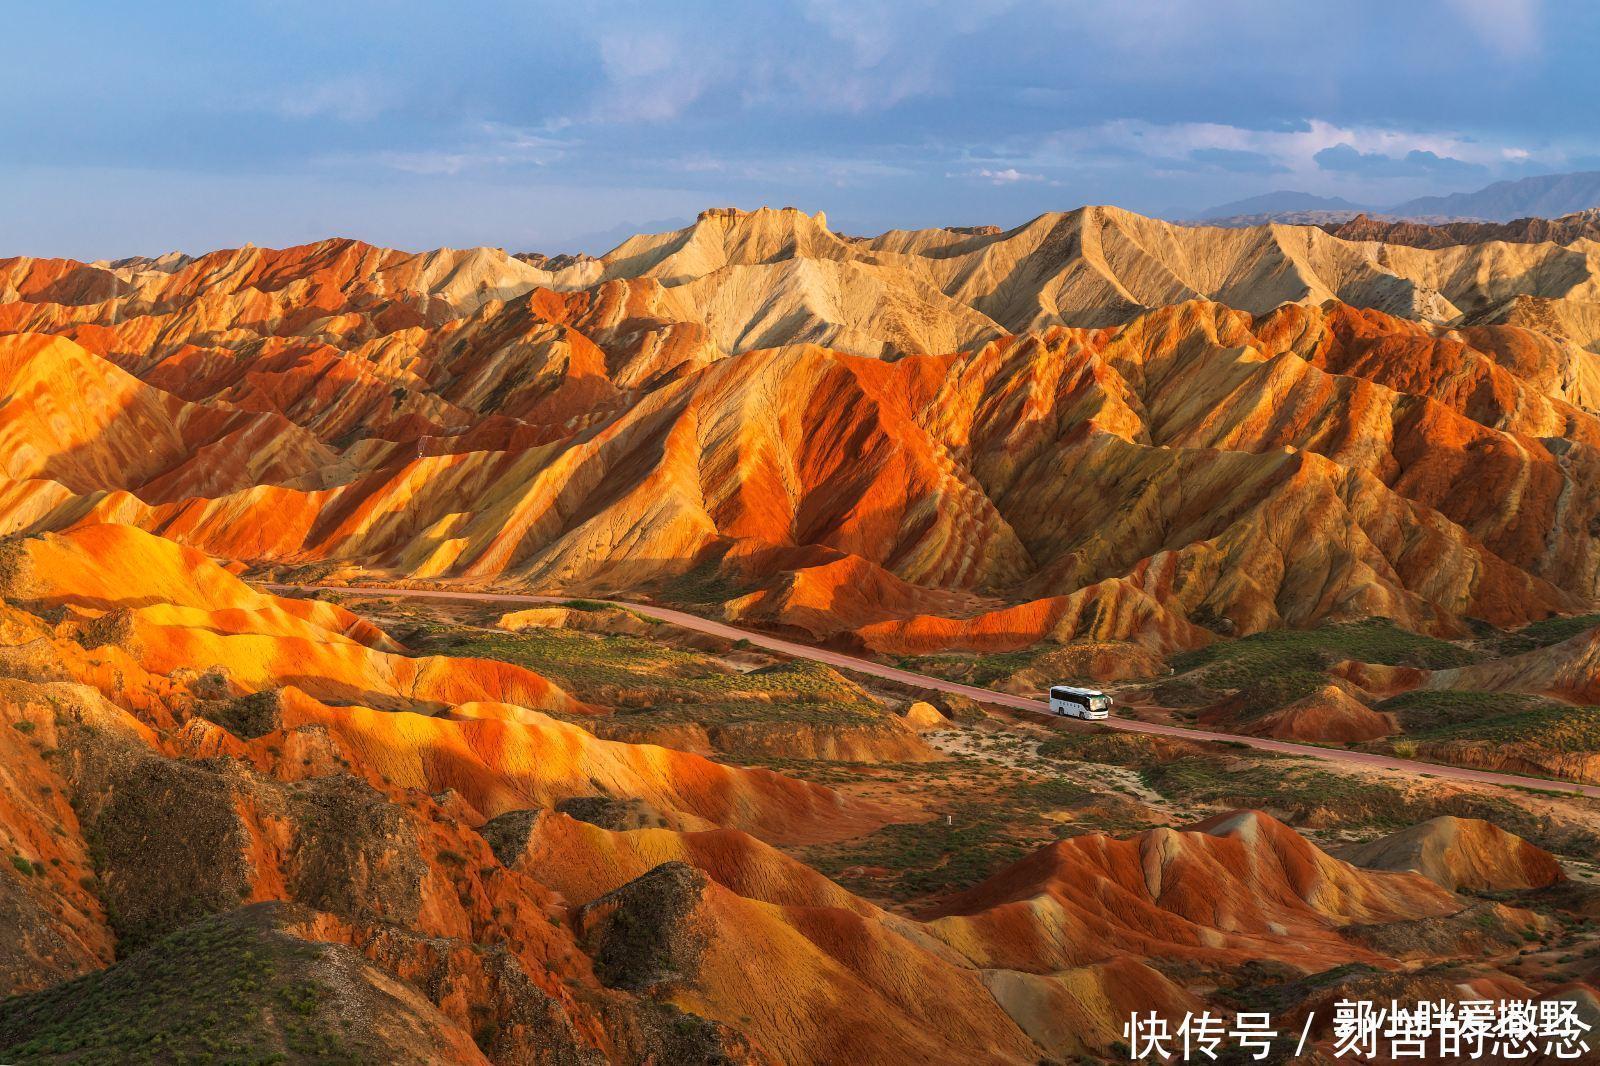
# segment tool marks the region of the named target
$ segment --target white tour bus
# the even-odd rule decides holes
[[[1113,702],[1111,697],[1098,690],[1065,686],[1052,686],[1049,693],[1051,710],[1057,715],[1078,717],[1084,719],[1104,719],[1108,717]]]

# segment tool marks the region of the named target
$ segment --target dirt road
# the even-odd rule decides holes
[[[1396,758],[1382,755],[1261,738],[1241,736],[1114,716],[1098,724],[1116,729],[1199,741],[1243,744],[1259,750],[1405,774],[1424,774],[1437,779],[1600,797],[1600,786],[1491,772]],[[616,600],[600,601],[688,629],[735,640],[744,640],[766,649],[922,689],[959,694],[988,704],[1051,715],[1045,702],[912,672],[841,653],[741,628],[666,607]],[[531,606],[567,603],[573,597],[443,590],[427,590],[364,586],[329,589],[343,594],[404,597]],[[267,584],[274,591],[316,591],[320,586]]]

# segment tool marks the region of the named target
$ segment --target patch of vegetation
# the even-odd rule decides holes
[[[250,879],[245,831],[236,807],[236,771],[233,763],[147,758],[111,777],[104,787],[106,802],[85,828],[92,864],[102,883],[102,899],[109,923],[117,934],[119,954],[133,952],[205,916],[230,911],[247,892]]]
[[[205,700],[220,700],[229,698],[232,687],[228,670],[223,665],[212,665],[203,672],[193,676],[190,682],[190,689],[199,698]]]
[[[1312,694],[1328,681],[1327,675],[1317,670],[1306,668],[1291,668],[1254,679],[1240,689],[1239,722],[1247,722]]]
[[[1209,706],[1224,697],[1224,692],[1211,688],[1190,677],[1181,677],[1161,682],[1153,688],[1152,694],[1161,706],[1171,708],[1190,708]]]
[[[1081,638],[1062,643],[1044,640],[1025,648],[1001,652],[942,652],[924,655],[895,657],[894,664],[900,668],[981,687],[993,688],[1026,672],[1043,688],[1046,684],[1061,681],[1096,685],[1096,670],[1112,659],[1120,660],[1130,677],[1137,673],[1160,673],[1158,662],[1143,648],[1128,642]]]
[[[858,839],[808,857],[807,861],[851,891],[870,897],[884,896],[901,903],[963,891],[1060,836],[1059,827],[1042,816],[1090,796],[1090,790],[1061,778],[1030,775],[1018,779],[1010,777],[989,793],[964,788],[932,821],[890,825]]]
[[[1413,793],[1385,782],[1339,775],[1306,764],[1273,758],[1248,763],[1234,759],[1196,754],[1142,769],[1144,783],[1168,798],[1193,803],[1263,810],[1293,825],[1313,820],[1322,825],[1361,826],[1393,831],[1443,815],[1484,819],[1550,849],[1585,854],[1595,839],[1554,838],[1540,819],[1507,799],[1473,793]]]
[[[1415,690],[1378,702],[1373,709],[1393,713],[1404,732],[1410,734],[1478,722],[1524,712],[1545,702],[1535,697],[1519,694],[1469,690]]]
[[[326,987],[295,976],[327,950],[229,918],[204,920],[182,929],[112,967],[36,993],[0,1001],[0,1059],[10,1062],[68,1062],[93,1066],[127,1063],[225,1063],[257,1066],[288,1061],[347,1064],[376,1061],[372,1056],[348,1046],[339,1022],[325,1010]]]
[[[119,607],[94,618],[85,624],[77,641],[86,649],[92,649],[112,645],[126,649],[132,648],[135,640],[134,613],[127,607]]]
[[[1459,740],[1479,741],[1489,744],[1524,743],[1549,752],[1586,754],[1600,751],[1600,707],[1576,707],[1538,700],[1536,705],[1519,712],[1442,725],[1413,734],[1415,739],[1435,742]]]
[[[1292,671],[1323,673],[1330,665],[1345,659],[1385,665],[1405,665],[1428,669],[1441,669],[1471,664],[1479,659],[1473,652],[1442,640],[1410,632],[1381,617],[1358,622],[1330,625],[1307,630],[1269,630],[1229,642],[1220,642],[1174,656],[1170,665],[1179,674],[1205,669],[1204,683],[1210,687],[1241,689]]]
[[[1056,645],[1044,644],[1033,648],[1009,652],[980,654],[944,653],[931,655],[897,657],[893,662],[898,668],[981,687],[990,687],[1033,665],[1043,655],[1058,649]]]
[[[561,602],[559,606],[569,609],[590,612],[600,612],[620,609],[602,601],[585,599],[572,599]]]
[[[1162,747],[1166,742],[1149,734],[1107,731],[1099,733],[1060,732],[1040,744],[1036,752],[1042,757],[1066,759],[1079,762],[1098,763],[1129,767],[1145,766],[1160,759]]]
[[[659,598],[665,601],[688,605],[720,604],[744,594],[748,591],[723,574],[718,561],[712,561],[698,566],[663,583],[656,591]]]
[[[222,726],[240,738],[255,739],[277,730],[281,725],[281,696],[277,689],[266,689],[225,701],[208,701],[197,710],[200,715]]]
[[[1144,768],[1140,774],[1147,785],[1166,796],[1188,802],[1265,810],[1285,820],[1295,821],[1315,811],[1328,811],[1349,822],[1397,828],[1405,822],[1403,812],[1395,809],[1398,791],[1387,785],[1335,774],[1307,766],[1285,765],[1274,759],[1244,765],[1238,761],[1207,756],[1192,756]]]
[[[595,975],[608,987],[643,991],[697,976],[708,941],[706,931],[690,919],[708,887],[706,874],[678,860],[662,864],[602,898],[610,913],[599,927],[594,956]]]
[[[858,724],[882,721],[887,712],[862,689],[829,667],[803,660],[787,661],[744,673],[707,654],[632,636],[595,634],[563,629],[532,628],[514,633],[480,630],[439,628],[412,646],[433,653],[496,659],[524,666],[552,679],[581,698],[621,705],[619,715],[650,715],[653,721],[710,724],[767,721],[822,725]]]
[[[1230,1006],[1242,1011],[1263,1012],[1275,1015],[1286,1013],[1311,995],[1339,986],[1351,980],[1381,976],[1385,972],[1364,963],[1348,963],[1317,973],[1307,975],[1282,963],[1251,960],[1234,975],[1235,981],[1224,993]]]
[[[1600,614],[1581,615],[1546,619],[1532,623],[1516,632],[1515,636],[1530,642],[1532,648],[1544,647],[1567,640],[1585,631],[1600,625]]]
[[[315,585],[331,576],[345,565],[337,561],[324,561],[288,567],[274,579],[287,584],[306,585]]]
[[[1029,849],[995,837],[989,824],[970,820],[972,812],[963,810],[959,824],[946,825],[943,818],[923,823],[885,826],[818,868],[847,888],[870,894],[882,884],[855,871],[856,867],[883,868],[895,872],[887,890],[891,897],[903,901],[969,888],[1002,867],[1024,858]]]
[[[0,600],[14,598],[21,594],[27,560],[23,537],[14,534],[0,537]]]

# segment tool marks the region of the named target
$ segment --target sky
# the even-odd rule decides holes
[[[801,0],[422,3],[418,0],[273,0],[7,3],[7,47],[0,77],[0,252],[90,259],[349,236],[404,249],[490,245],[514,251],[605,251],[629,233],[675,228],[708,206],[790,206],[826,213],[835,231],[868,234],[898,227],[1019,223],[1041,212],[1103,202],[1173,218],[1271,190],[1294,189],[1378,206],[1535,174],[1600,168],[1600,84],[1593,76],[1600,4],[1535,0],[1030,0]]]

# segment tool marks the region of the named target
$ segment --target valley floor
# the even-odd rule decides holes
[[[1322,746],[1289,755],[1159,722],[1118,730],[1036,714],[1027,700],[914,676],[881,664],[844,671],[764,634],[592,599],[534,603],[326,588],[290,597],[261,593],[195,551],[127,526],[94,525],[10,542],[0,604],[0,835],[11,861],[0,869],[1,1056],[23,1062],[449,1062],[1022,1063],[1114,1060],[1132,1011],[1255,1010],[1331,1019],[1331,998],[1562,997],[1600,1022],[1600,814],[1586,797],[1348,765]],[[1261,673],[1261,640],[1195,666]],[[1413,637],[1361,631],[1319,637],[1386,647]]]

